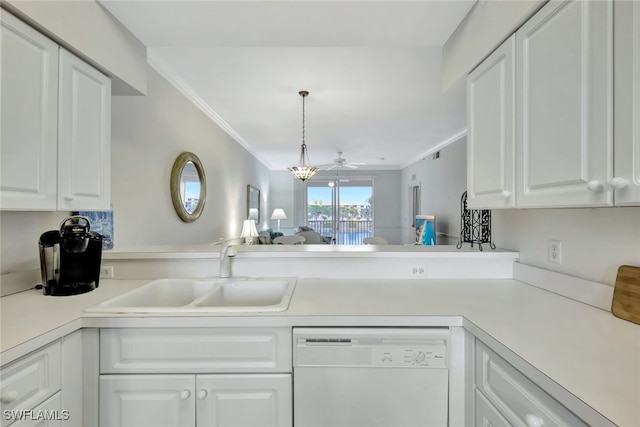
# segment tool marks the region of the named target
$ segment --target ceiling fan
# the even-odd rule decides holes
[[[327,170],[331,170],[337,168],[344,167],[352,169],[357,169],[359,164],[360,165],[364,165],[365,163],[348,162],[347,159],[343,158],[342,156],[342,152],[338,150],[337,155],[338,153],[338,158],[334,159],[334,161],[332,164],[320,165],[321,167],[324,166],[331,166],[327,168],[325,169]]]

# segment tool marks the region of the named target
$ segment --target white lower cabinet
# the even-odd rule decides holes
[[[573,427],[588,426],[581,420],[528,378],[481,342],[476,339],[475,374],[476,398],[476,425],[483,425],[533,427]],[[486,420],[479,423],[478,420]]]
[[[0,408],[2,415],[0,426],[5,427],[17,421],[31,421],[32,415],[28,412],[23,412],[32,410],[60,391],[62,382],[61,367],[61,341],[57,341],[1,368],[0,373],[1,382],[0,387]]]
[[[475,390],[475,417],[474,426],[491,427],[510,427],[509,423],[487,399],[484,395],[477,390]]]
[[[282,426],[292,426],[292,381],[291,374],[242,374],[230,375],[200,375],[196,377],[197,401],[197,425],[212,427],[235,426],[259,427]]]
[[[101,427],[182,426],[287,427],[292,425],[291,328],[132,328],[128,329],[102,329],[100,339],[101,364],[99,417]]]
[[[61,392],[58,392],[43,403],[31,411],[28,416],[12,424],[12,427],[55,427],[66,426],[70,416],[69,412],[66,410],[62,411]]]
[[[261,427],[291,426],[291,374],[232,374],[206,375],[102,375],[100,381],[100,426],[137,427],[188,426],[209,427],[238,426]]]

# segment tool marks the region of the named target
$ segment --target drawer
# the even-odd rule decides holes
[[[587,425],[539,387],[481,342],[476,340],[475,380],[476,386],[509,422],[513,426],[531,427],[541,425],[545,427],[564,426],[578,427]]]
[[[68,421],[71,414],[61,410],[61,392],[58,392],[37,407],[29,414],[22,419],[15,422],[11,427],[59,427]]]
[[[2,418],[0,424],[3,427],[10,425],[15,419],[5,416],[5,411],[31,410],[61,389],[61,345],[58,341],[5,366],[0,369],[0,409],[2,413]]]
[[[100,329],[100,372],[104,374],[115,373],[194,373],[291,372],[291,332],[289,328],[134,328],[130,329]]]
[[[476,389],[475,392],[475,426],[496,427],[511,427],[507,420],[503,417],[491,403],[484,397],[480,391]]]

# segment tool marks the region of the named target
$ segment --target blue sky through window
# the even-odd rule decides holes
[[[372,187],[354,187],[342,186],[340,189],[340,202],[343,204],[365,204],[365,201],[372,196]],[[317,201],[321,201],[325,204],[330,204],[331,200],[332,188],[327,186],[325,187],[308,187],[308,203],[313,203]]]

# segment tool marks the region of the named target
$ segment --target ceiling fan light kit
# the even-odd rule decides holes
[[[298,165],[287,168],[292,173],[294,177],[302,181],[304,181],[312,177],[320,168],[310,165],[308,157],[307,147],[305,143],[305,97],[310,93],[307,91],[300,91],[299,94],[302,98],[302,141],[300,157]]]

